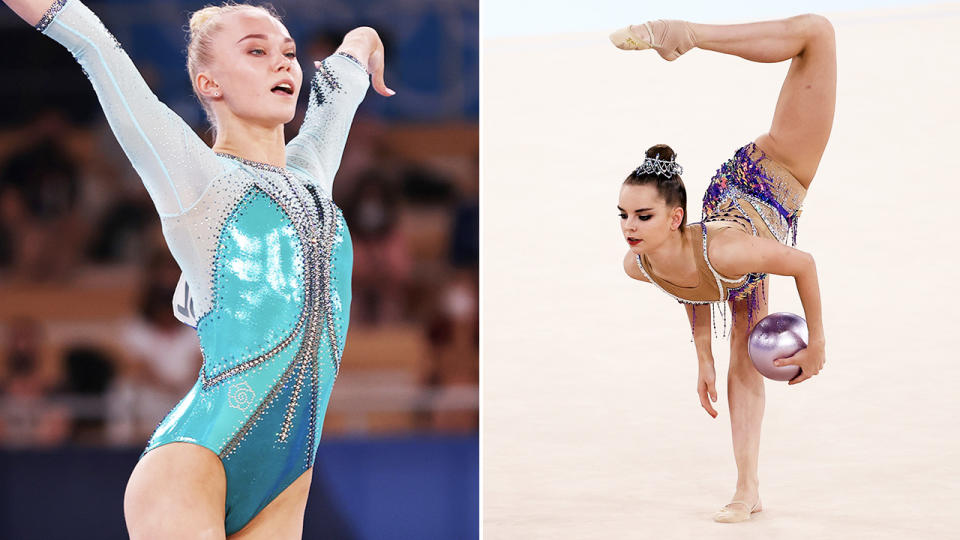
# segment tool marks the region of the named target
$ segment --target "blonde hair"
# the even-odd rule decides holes
[[[271,4],[240,4],[230,0],[219,5],[208,5],[192,13],[189,20],[187,55],[187,68],[193,89],[197,98],[204,110],[208,120],[216,133],[216,119],[209,101],[201,95],[196,84],[196,76],[202,68],[211,65],[213,58],[212,42],[214,36],[221,28],[219,17],[224,14],[240,11],[246,9],[259,9],[280,21],[280,17]]]

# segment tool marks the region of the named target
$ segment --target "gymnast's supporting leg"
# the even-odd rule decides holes
[[[730,342],[730,361],[727,379],[727,387],[734,454],[738,472],[737,486],[732,500],[747,501],[751,506],[759,500],[759,485],[758,462],[762,420],[765,406],[764,378],[753,365],[748,354],[747,347],[749,332],[747,312],[750,304],[745,300],[737,300],[733,326]],[[754,324],[767,315],[768,305],[762,296],[758,300],[757,310],[753,315]],[[764,289],[769,291],[769,278],[765,278]],[[744,505],[737,505],[736,510],[744,510]]]
[[[225,539],[224,522],[226,479],[220,458],[210,450],[199,445],[183,442],[172,442],[158,447],[146,453],[138,462],[129,478],[124,497],[124,515],[130,540],[156,540],[174,538],[189,538],[193,540],[221,540]]]

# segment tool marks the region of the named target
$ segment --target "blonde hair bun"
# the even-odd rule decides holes
[[[207,22],[219,15],[222,8],[221,6],[207,6],[191,14],[189,22],[189,31],[191,36],[196,36]]]

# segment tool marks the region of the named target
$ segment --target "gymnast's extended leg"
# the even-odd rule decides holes
[[[831,23],[823,16],[806,14],[780,20],[731,25],[690,24],[699,48],[739,56],[748,60],[760,62],[776,62],[792,59],[778,98],[770,131],[758,137],[755,143],[773,159],[785,165],[806,189],[809,185],[818,167],[831,131],[835,109],[837,73],[835,36]]]
[[[770,63],[791,60],[791,64],[781,89],[770,130],[756,139],[755,143],[773,159],[784,164],[806,189],[817,169],[831,131],[835,109],[837,69],[835,37],[832,25],[824,16],[805,14],[778,20],[728,25],[700,24],[677,20],[648,22],[641,25],[632,25],[611,34],[613,43],[624,50],[653,47],[664,59],[673,60],[694,47],[738,56],[751,61]]]

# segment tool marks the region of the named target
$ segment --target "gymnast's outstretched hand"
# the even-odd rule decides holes
[[[337,49],[364,61],[372,78],[372,85],[376,92],[387,97],[393,96],[395,92],[386,86],[384,80],[384,46],[378,34],[373,28],[364,26],[353,29],[345,35],[342,45]],[[319,62],[315,62],[315,66],[319,67]]]
[[[802,382],[819,373],[825,363],[825,344],[821,341],[818,341],[809,343],[806,348],[802,349],[790,357],[779,359],[774,362],[775,366],[792,365],[797,365],[801,367],[801,372],[787,384],[791,385]]]

